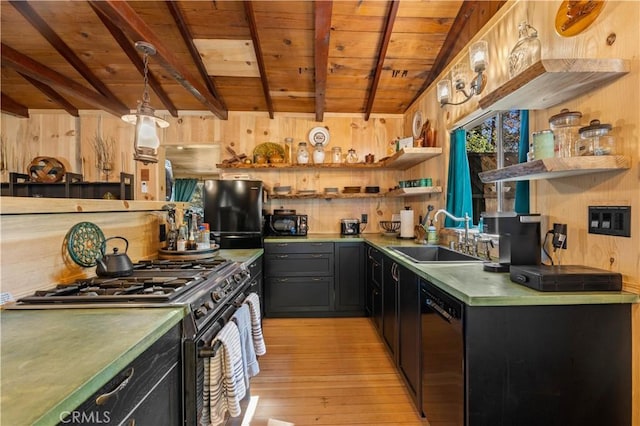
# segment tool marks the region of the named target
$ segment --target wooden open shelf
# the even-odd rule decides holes
[[[429,187],[420,187],[402,188],[396,189],[387,193],[386,197],[400,197],[417,196],[434,194],[442,192],[442,187],[438,186],[433,186]]]
[[[563,158],[552,158],[536,160],[530,162],[517,164],[503,168],[479,173],[479,176],[483,183],[488,183],[500,181],[518,181],[527,180],[548,179],[594,173],[598,172],[617,171],[630,168],[630,161],[629,157],[623,156],[606,156],[587,156]]]
[[[249,169],[262,171],[281,170],[285,168],[298,170],[329,169],[342,170],[346,169],[355,170],[365,170],[388,169],[405,170],[431,158],[442,155],[442,147],[424,147],[412,148],[404,148],[393,155],[374,163],[356,163],[352,164],[342,163],[336,164],[332,163],[314,164],[296,164],[274,163],[262,164],[224,163],[216,165],[218,169]]]
[[[479,100],[479,106],[484,110],[499,111],[517,109],[529,109],[534,110],[545,109],[582,95],[613,81],[628,73],[630,69],[630,61],[621,59],[542,59]]]

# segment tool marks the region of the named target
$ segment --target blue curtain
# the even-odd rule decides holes
[[[193,195],[197,186],[197,179],[176,179],[174,184],[173,193],[173,201],[180,202],[190,202]]]
[[[466,131],[460,128],[451,133],[449,164],[447,188],[447,197],[446,210],[455,216],[462,217],[466,213],[473,218],[472,193],[469,166],[466,150]],[[445,227],[464,227],[464,222],[456,222],[447,217],[445,220]]]
[[[530,212],[530,199],[529,180],[524,181],[517,181],[515,189],[515,202],[514,209],[516,213],[527,214]],[[520,129],[519,152],[519,162],[523,163],[527,161],[527,154],[529,150],[529,110],[520,110]]]

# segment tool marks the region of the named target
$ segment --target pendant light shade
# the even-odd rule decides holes
[[[139,102],[136,113],[122,116],[123,120],[136,126],[134,145],[135,150],[134,159],[145,164],[158,162],[157,152],[160,142],[157,131],[157,127],[164,128],[170,126],[167,121],[155,116],[155,110],[149,105],[148,78],[148,56],[156,53],[155,48],[151,44],[144,42],[136,42],[135,47],[144,53],[144,88],[141,102]]]

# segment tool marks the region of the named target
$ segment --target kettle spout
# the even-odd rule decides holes
[[[97,272],[99,276],[101,272],[99,271],[106,271],[107,268],[105,263],[104,261],[104,257],[102,256],[96,258],[97,265],[96,272]]]

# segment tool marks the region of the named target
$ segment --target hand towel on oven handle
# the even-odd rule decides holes
[[[244,303],[248,305],[250,309],[252,329],[252,333],[255,353],[258,357],[266,354],[266,348],[262,332],[261,323],[261,314],[260,301],[258,295],[254,292],[252,292],[244,299]]]
[[[232,317],[231,320],[235,322],[239,331],[244,372],[245,386],[249,389],[249,378],[258,374],[260,370],[256,356],[254,346],[252,334],[252,326],[250,314],[250,309],[248,305],[243,303],[235,312]]]
[[[209,407],[210,422],[212,426],[223,424],[225,420],[225,414],[228,410],[230,417],[238,417],[241,413],[240,402],[246,394],[245,382],[239,330],[234,321],[229,321],[215,337],[211,345],[218,341],[222,344],[214,356],[209,359],[208,379],[205,375],[205,390],[203,394],[205,398],[205,407]],[[207,369],[206,359],[204,368]]]

